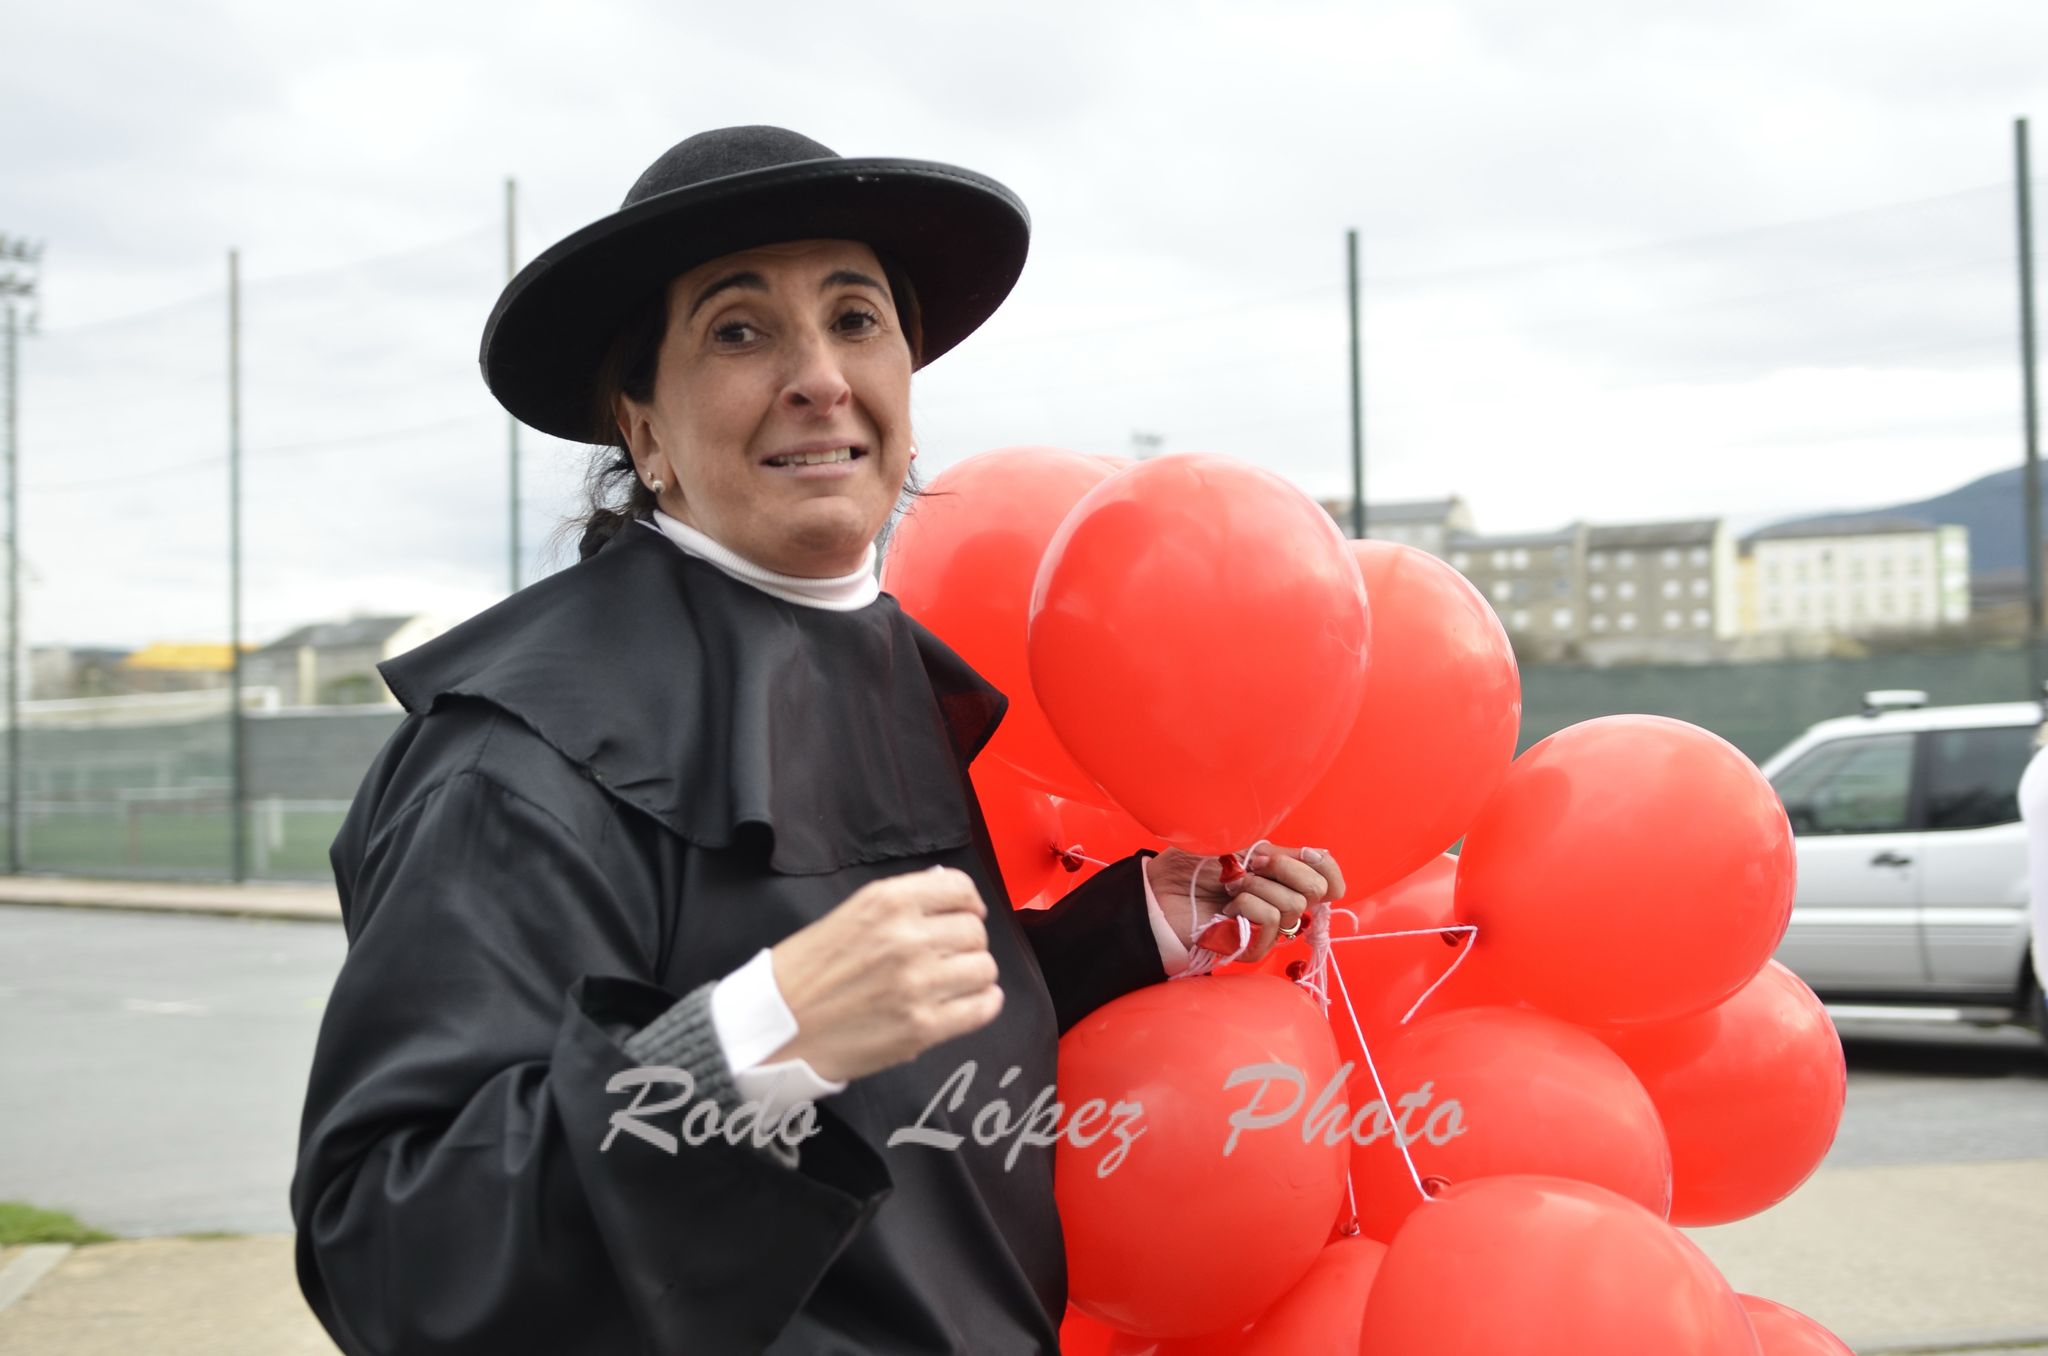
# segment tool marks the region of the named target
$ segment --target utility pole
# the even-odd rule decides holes
[[[519,420],[508,412],[508,437],[510,498],[510,558],[509,565],[510,591],[516,593],[520,587],[520,467]],[[515,223],[516,201],[516,180],[508,176],[505,182],[505,258],[506,278],[508,285],[516,272],[516,242]]]
[[[24,867],[21,806],[23,784],[20,681],[19,504],[18,448],[19,343],[23,329],[18,304],[25,301],[34,308],[42,244],[0,236],[0,305],[4,305],[5,353],[5,446],[7,518],[8,633],[6,651],[7,669],[8,871],[18,875]],[[27,320],[27,330],[33,334],[38,314],[30,308]]]
[[[228,438],[230,546],[230,793],[232,879],[240,884],[247,876],[246,769],[242,699],[240,478],[239,263],[238,250],[230,249],[228,256]]]
[[[2030,206],[2030,180],[2027,119],[2019,118],[2015,123],[2018,235],[2025,458],[2024,484],[2028,595],[2028,651],[2029,699],[2040,700],[2044,695],[2042,670],[2043,582],[2041,492],[2039,463]]]
[[[1350,336],[1350,397],[1353,536],[1362,540],[1366,535],[1367,523],[1364,477],[1364,448],[1362,410],[1362,352],[1358,233],[1355,228],[1346,232],[1347,252],[1347,272]]]

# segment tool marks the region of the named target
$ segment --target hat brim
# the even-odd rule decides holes
[[[913,160],[834,158],[749,171],[656,195],[586,226],[537,256],[507,284],[484,329],[480,359],[486,384],[502,405],[523,422],[545,433],[580,443],[593,438],[595,381],[607,347],[634,308],[678,275],[722,255],[767,244],[806,239],[856,239],[889,256],[909,278],[920,303],[925,364],[948,351],[980,326],[1010,293],[1023,268],[1029,240],[1029,215],[1016,195],[992,179],[955,167]]]

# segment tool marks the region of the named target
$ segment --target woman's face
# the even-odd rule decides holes
[[[879,263],[869,246],[845,241],[809,241],[766,246],[722,257],[675,278],[668,289],[669,317],[649,402],[619,397],[618,420],[643,482],[663,481],[659,507],[758,564],[792,576],[823,577],[854,572],[899,498],[910,461],[909,394],[912,359]]]

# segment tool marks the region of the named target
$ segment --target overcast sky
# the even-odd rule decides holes
[[[45,240],[40,334],[23,342],[21,427],[27,640],[112,645],[227,638],[226,252],[243,256],[244,639],[359,610],[469,615],[508,589],[506,419],[476,377],[476,339],[504,277],[503,179],[518,178],[520,258],[610,210],[649,161],[693,131],[753,121],[791,126],[843,153],[950,160],[1007,182],[1032,209],[1033,250],[1020,287],[984,330],[919,376],[914,403],[924,468],[1022,442],[1126,454],[1136,432],[1265,464],[1313,493],[1349,493],[1343,231],[1363,233],[1369,486],[1375,500],[1463,495],[1487,532],[1719,513],[1744,526],[1798,511],[1880,504],[1937,492],[2022,459],[2011,120],[2031,113],[2048,141],[2048,7],[2037,0],[1735,0],[1206,5],[1039,0],[1029,5],[565,3],[14,3],[0,10],[0,234]],[[575,500],[587,450],[525,434],[525,581],[568,563],[543,548]]]

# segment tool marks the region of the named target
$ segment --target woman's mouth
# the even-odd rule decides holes
[[[781,454],[768,459],[767,464],[776,467],[821,465],[836,464],[853,460],[864,453],[858,447],[844,446],[824,451],[802,452]]]

